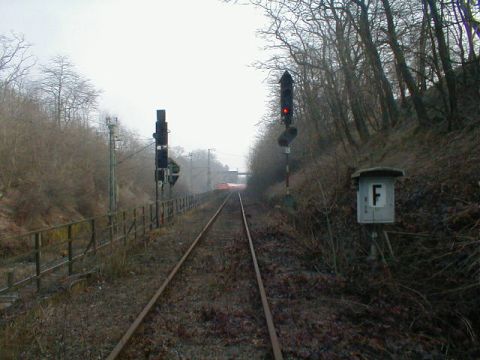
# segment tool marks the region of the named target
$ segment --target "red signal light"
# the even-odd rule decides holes
[[[291,110],[287,107],[286,107],[282,109],[282,112],[284,115],[288,115],[290,111]]]

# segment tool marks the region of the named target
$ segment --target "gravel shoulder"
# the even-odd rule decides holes
[[[245,209],[249,217],[252,236],[279,339],[285,359],[445,359],[440,351],[442,343],[415,330],[410,322],[406,323],[405,319],[409,310],[394,301],[385,302],[380,299],[368,301],[350,290],[351,285],[344,277],[335,274],[320,265],[315,255],[310,253],[302,236],[289,224],[286,216],[276,209],[271,209],[247,197]]]

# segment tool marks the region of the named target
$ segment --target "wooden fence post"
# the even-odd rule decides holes
[[[35,233],[34,237],[35,241],[35,257],[36,273],[36,277],[37,291],[40,291],[41,283],[40,275],[41,273],[41,233]]]
[[[68,274],[71,275],[73,274],[73,255],[72,236],[72,226],[73,225],[69,224],[67,229],[68,249]]]
[[[13,268],[9,268],[7,274],[7,286],[8,288],[12,288],[14,284],[14,270]]]
[[[162,202],[161,205],[161,224],[163,225],[165,221],[165,202]]]

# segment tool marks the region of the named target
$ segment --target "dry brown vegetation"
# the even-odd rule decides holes
[[[104,214],[107,210],[108,198],[109,145],[106,121],[107,114],[98,110],[100,92],[90,80],[79,73],[72,62],[66,56],[56,56],[46,64],[36,64],[29,45],[19,34],[0,35],[0,237]],[[142,139],[138,134],[125,128],[119,120],[116,136],[117,158],[118,207],[123,209],[146,204],[154,199],[154,152],[153,139]],[[182,166],[182,174],[173,191],[173,195],[189,192],[197,193],[206,191],[207,177],[207,152],[203,150],[192,151],[192,163],[182,148],[172,148],[169,153]],[[212,184],[220,179],[227,168],[220,163],[213,154],[211,158]],[[0,246],[10,248],[22,245],[9,243]],[[154,129],[154,119],[152,115],[152,129]],[[190,172],[191,162],[194,166]],[[32,69],[36,69],[34,77]]]
[[[272,43],[277,55],[264,65],[280,74],[285,68],[295,75],[295,122],[300,134],[292,144],[293,175],[291,181],[297,209],[290,217],[301,234],[306,257],[314,267],[346,278],[348,292],[359,296],[373,308],[358,319],[362,323],[392,315],[386,309],[396,302],[410,310],[394,318],[397,323],[439,342],[442,353],[462,358],[478,356],[480,324],[477,311],[480,268],[478,257],[480,223],[480,175],[479,60],[478,5],[470,2],[382,0],[374,1],[251,1],[264,10],[272,24],[263,33]],[[365,230],[356,223],[356,196],[349,176],[357,169],[381,165],[405,169],[407,176],[397,183],[397,224],[386,227],[388,239],[382,235],[377,241],[381,259],[374,265],[367,262],[370,240]],[[253,175],[249,185],[251,190],[264,195],[275,204],[281,204],[284,191],[284,161],[276,141],[283,127],[279,122],[279,106],[273,103],[271,119],[264,126],[249,159]],[[412,85],[408,72],[415,77]]]

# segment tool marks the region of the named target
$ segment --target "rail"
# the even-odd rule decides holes
[[[242,200],[240,193],[238,195],[240,204],[244,228],[248,241],[256,276],[257,282],[266,321],[268,330],[273,352],[274,358],[276,360],[282,360],[283,356],[281,351],[281,347],[277,336],[272,316],[263,282],[254,247],[253,242],[248,225],[246,216]]]
[[[134,321],[112,351],[107,358],[107,360],[113,360],[117,358],[123,350],[125,346],[131,338],[140,324],[141,324],[147,315],[163,293],[167,286],[168,286],[192,251],[198,243],[208,231],[217,218],[220,213],[229,199],[231,194],[229,194],[199,234],[179,261],[172,270],[166,279]]]
[[[115,360],[123,351],[139,327],[166,289],[198,243],[204,237],[218,217],[232,194],[230,193],[216,211],[182,257],[169,274],[166,279],[158,289],[147,304],[138,315],[114,348],[107,358],[107,360]],[[283,358],[279,341],[275,329],[272,315],[269,307],[258,264],[244,209],[241,196],[238,194],[242,218],[242,224],[248,239],[250,251],[253,261],[258,287],[265,316],[273,353],[275,360],[282,360]]]

